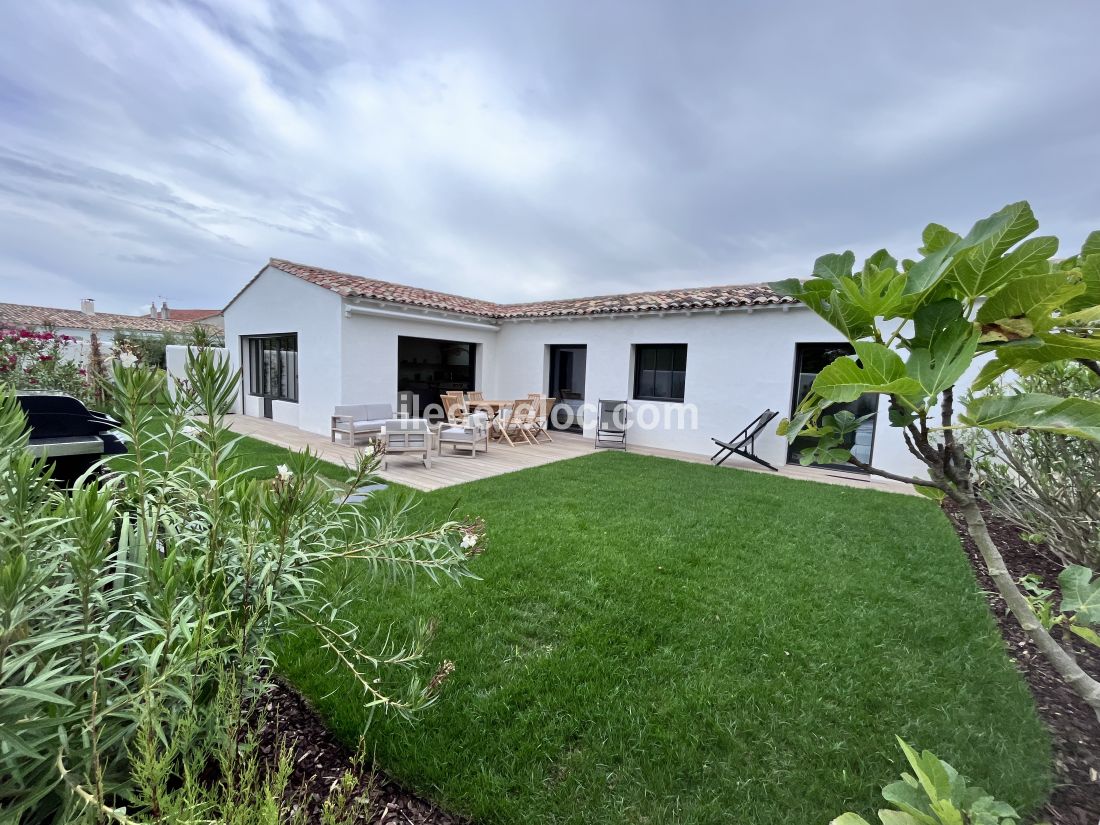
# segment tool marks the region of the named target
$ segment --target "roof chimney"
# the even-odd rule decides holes
[[[95,310],[94,299],[90,298],[82,298],[80,305],[81,312],[90,316],[95,316]]]
[[[170,311],[166,301],[162,301],[161,314],[161,320],[169,320],[170,316]]]
[[[149,317],[155,320],[158,316],[156,305],[154,300],[150,305]]]

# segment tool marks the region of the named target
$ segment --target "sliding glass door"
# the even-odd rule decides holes
[[[855,350],[846,343],[801,343],[796,345],[796,350],[793,401],[791,415],[805,397],[818,373],[836,359],[853,355]],[[857,431],[846,436],[844,443],[854,457],[865,463],[870,463],[874,439],[875,421],[873,417],[863,423]],[[866,394],[850,403],[833,405],[826,410],[826,414],[833,414],[842,410],[847,410],[860,417],[877,412],[878,398],[875,394]],[[801,437],[795,439],[788,447],[788,462],[798,464],[802,450],[813,445],[813,440]],[[837,465],[849,470],[856,469],[851,465]]]
[[[583,409],[585,394],[586,359],[587,351],[586,345],[550,345],[549,350],[549,379],[548,396],[556,400],[550,416],[550,424],[555,429],[581,431],[583,424]]]

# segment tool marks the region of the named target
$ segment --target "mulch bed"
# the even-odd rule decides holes
[[[360,764],[354,753],[336,739],[326,727],[320,716],[299,693],[282,681],[275,679],[259,707],[265,722],[258,732],[258,745],[268,764],[273,764],[285,748],[290,751],[294,766],[287,792],[296,812],[304,810],[308,823],[321,822],[321,811],[333,788],[343,783],[346,772],[352,775],[351,789],[344,795],[350,803],[342,807],[344,818],[339,821],[359,825],[467,825],[469,820],[444,812],[432,803],[410,793],[389,777],[369,764]]]
[[[1064,684],[1011,615],[984,568],[984,562],[966,531],[961,515],[949,501],[943,506],[960,537],[1002,632],[1010,655],[1031,689],[1040,716],[1050,732],[1053,741],[1055,786],[1043,816],[1054,825],[1097,825],[1100,821],[1100,723],[1091,709]],[[1044,586],[1055,590],[1055,601],[1060,600],[1056,579],[1065,565],[1042,545],[1029,544],[1020,538],[1021,530],[1008,522],[986,513],[991,535],[999,548],[1013,577],[1017,579],[1029,573],[1042,575]],[[1081,667],[1093,676],[1100,677],[1100,651],[1071,634],[1056,629],[1055,633],[1065,647],[1072,649]]]

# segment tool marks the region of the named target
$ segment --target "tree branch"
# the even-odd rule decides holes
[[[930,479],[923,479],[895,474],[872,466],[853,457],[849,457],[847,462],[868,473],[903,483],[943,490],[945,492],[949,492],[947,487]]]
[[[980,552],[997,590],[1024,631],[1067,685],[1071,687],[1091,708],[1100,721],[1100,681],[1093,678],[1080,667],[1072,655],[1059,644],[1041,624],[1025,597],[1016,584],[988,530],[985,520],[974,497],[969,496],[961,508],[968,532]]]

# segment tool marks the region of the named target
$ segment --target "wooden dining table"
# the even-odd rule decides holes
[[[490,413],[490,417],[495,417],[503,409],[514,404],[515,400],[485,400],[471,401],[467,400],[467,409],[472,412],[475,411],[485,411]]]

